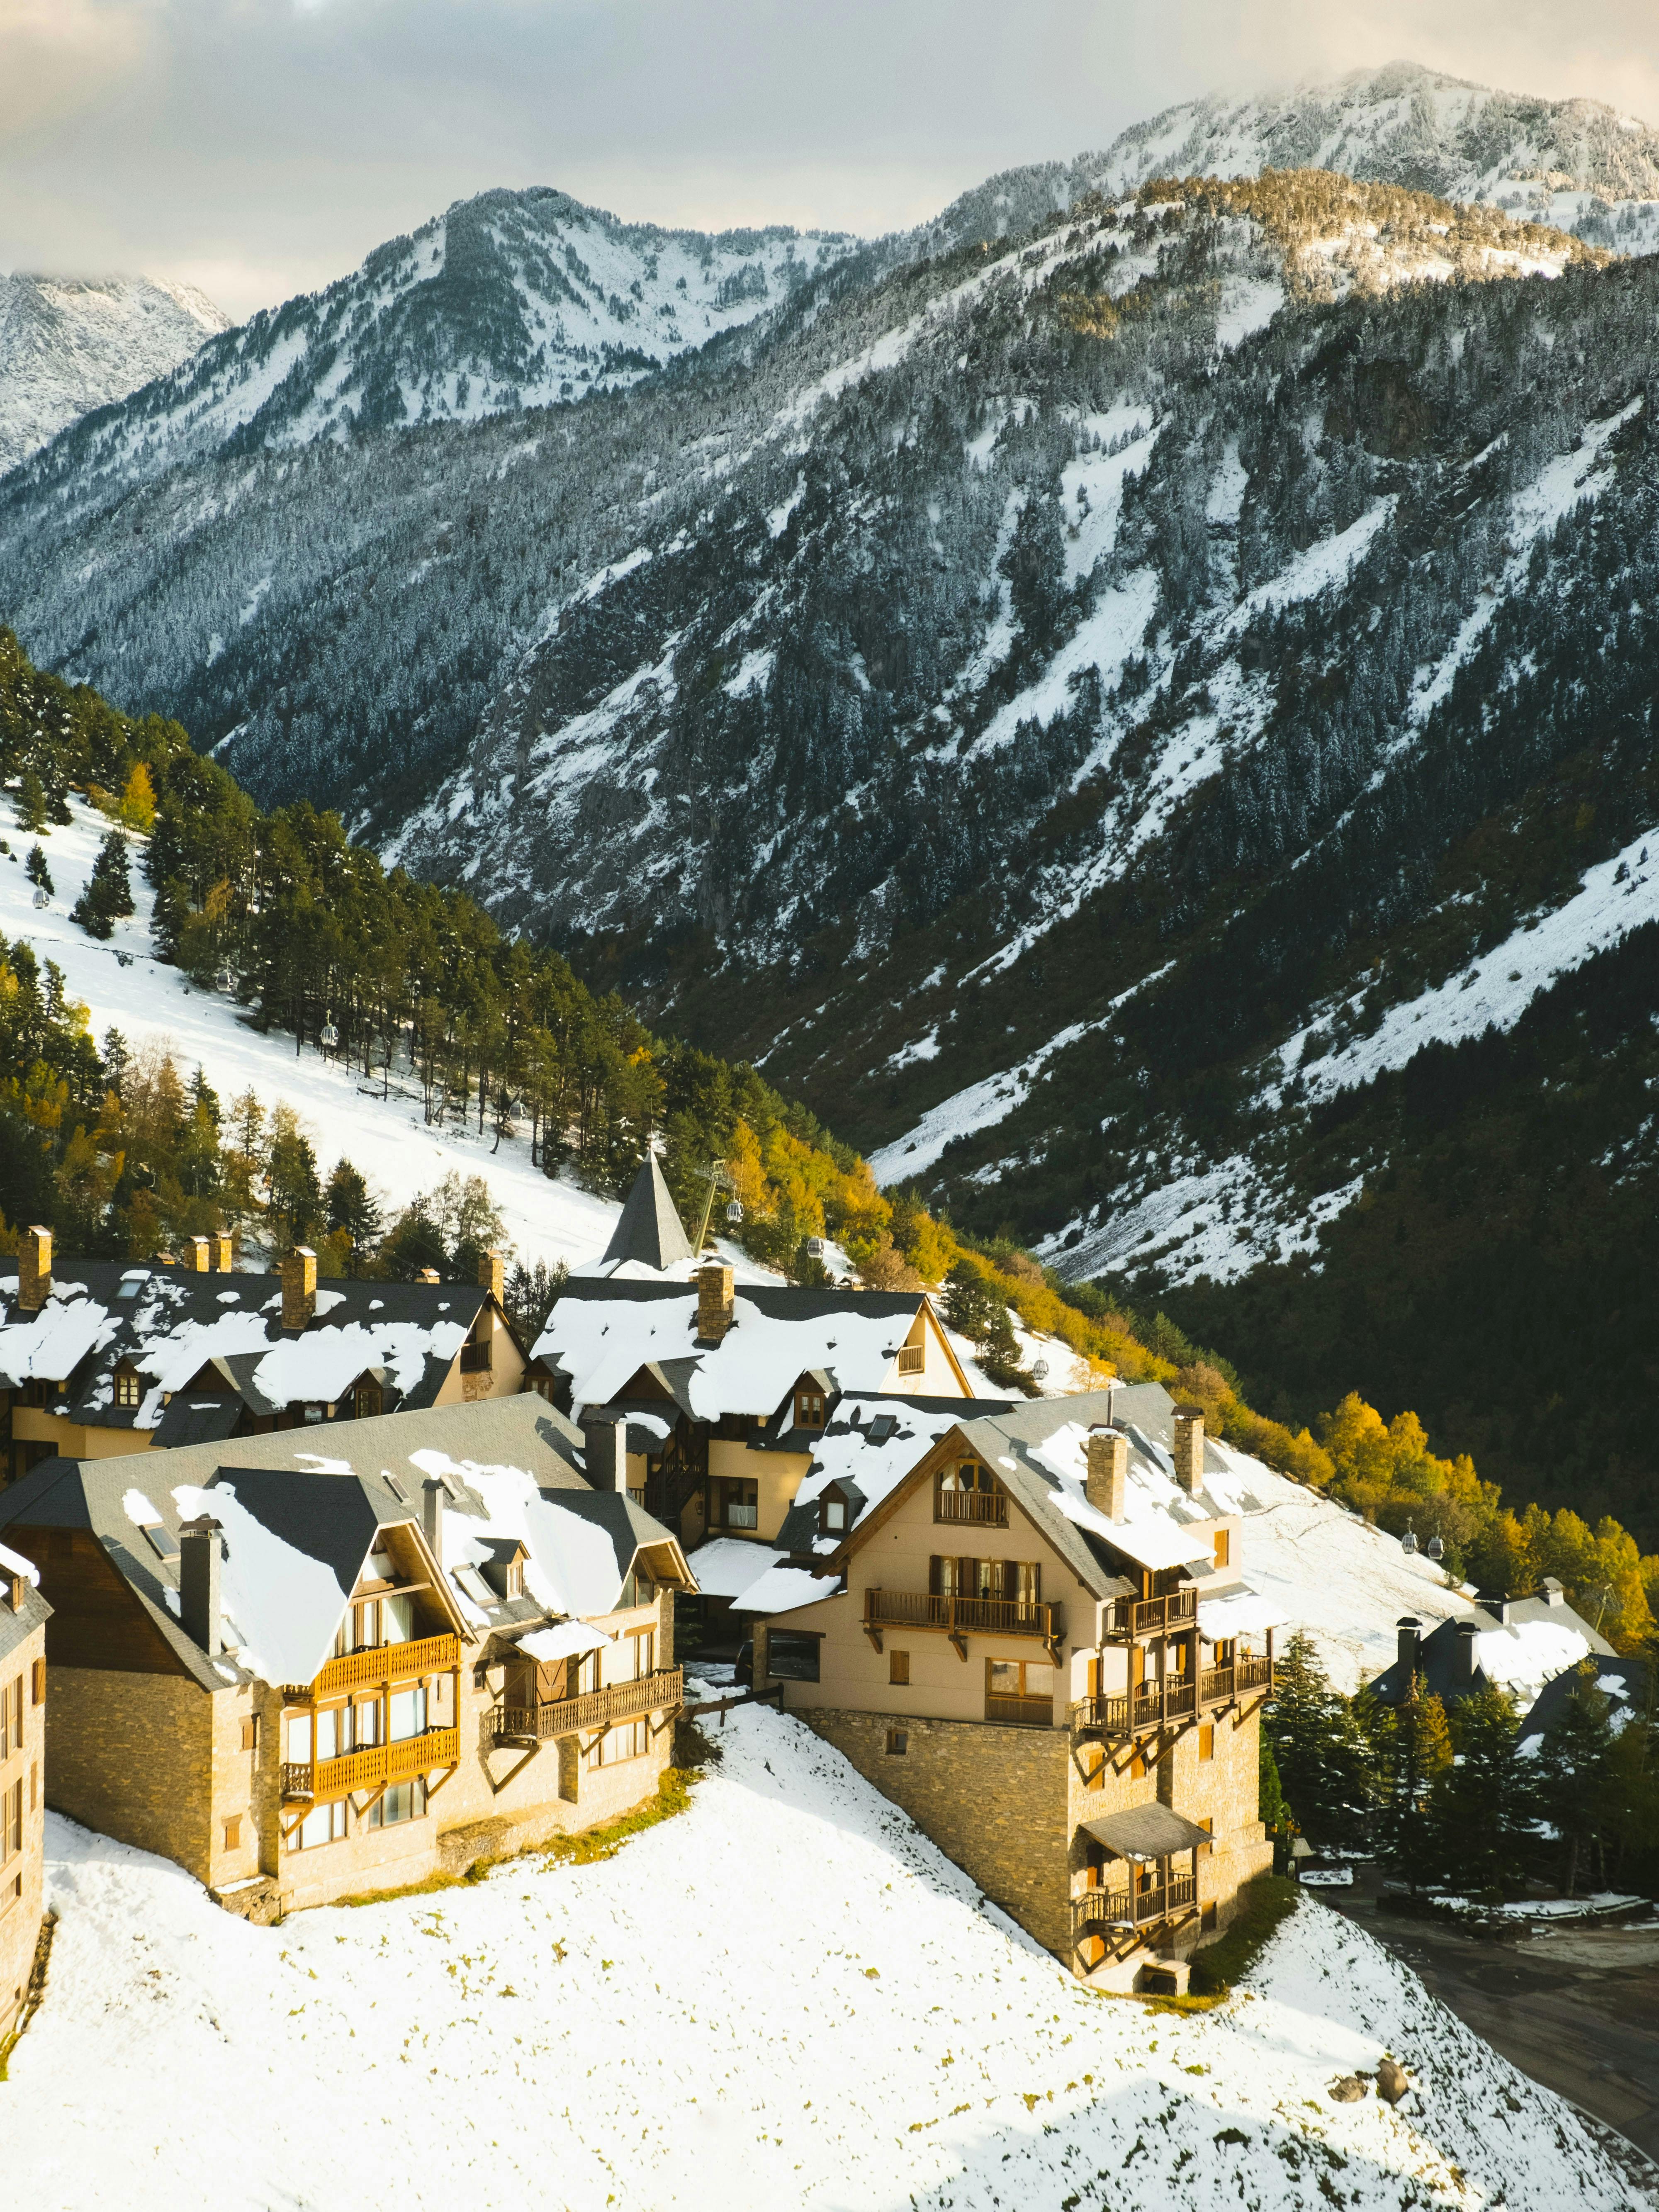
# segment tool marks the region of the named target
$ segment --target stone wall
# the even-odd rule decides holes
[[[54,1665],[49,1668],[47,1723],[48,1802],[82,1825],[175,1861],[206,1884],[212,1875],[210,1816],[215,1698],[186,1676],[106,1672]]]
[[[1044,1947],[1070,1965],[1068,1738],[1062,1731],[815,1708],[800,1711],[798,1716],[838,1749],[863,1776],[909,1814],[918,1825],[984,1892]],[[891,1731],[902,1732],[906,1747],[901,1755],[887,1748]]]

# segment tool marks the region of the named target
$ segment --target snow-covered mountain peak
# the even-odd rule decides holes
[[[0,475],[5,472],[88,410],[114,403],[179,364],[211,337],[229,328],[229,319],[203,292],[185,284],[145,276],[81,277],[20,273],[0,276]]]

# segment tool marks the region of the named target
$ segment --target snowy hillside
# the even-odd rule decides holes
[[[15,273],[0,276],[0,477],[83,414],[117,401],[175,368],[211,337],[228,328],[230,320],[205,295],[191,287],[141,276],[83,279]]]
[[[136,403],[118,422],[92,431],[52,463],[52,471],[142,480],[194,457],[302,446],[367,430],[517,413],[630,384],[665,362],[784,303],[816,272],[854,250],[850,236],[778,228],[711,234],[626,223],[552,190],[495,191],[455,204],[411,234],[380,246],[350,277],[258,314]]]
[[[237,2211],[335,2201],[331,2176],[394,2172],[401,2203],[477,2212],[548,2203],[574,2212],[773,2212],[773,2207],[1042,2212],[1109,2204],[1117,2212],[1253,2204],[1280,2212],[1505,2204],[1511,2212],[1637,2212],[1640,2203],[1565,2104],[1518,2075],[1354,1926],[1304,1898],[1242,1994],[1213,2013],[1182,2019],[1085,1991],[982,1899],[899,1813],[794,1720],[755,1707],[731,1716],[723,1761],[695,1791],[692,1809],[583,1869],[520,1859],[477,1885],[368,1907],[307,1912],[266,1931],[222,1914],[177,1868],[49,1818],[49,1888],[59,1916],[47,1994],[0,2087],[10,2191],[41,2212],[119,2199],[129,2212]],[[1373,2069],[1391,2052],[1414,2083],[1400,2106],[1331,2098],[1338,2077]]]
[[[1496,90],[1403,62],[1287,91],[1240,98],[1219,94],[1178,106],[1125,131],[1102,154],[1081,157],[1069,173],[1073,191],[1094,188],[1115,197],[1164,175],[1254,176],[1265,168],[1318,167],[1430,191],[1449,200],[1487,204],[1626,252],[1650,252],[1659,241],[1659,131],[1600,102],[1583,99],[1553,101]]]

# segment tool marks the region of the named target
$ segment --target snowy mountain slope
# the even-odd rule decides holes
[[[191,287],[143,277],[70,278],[21,273],[0,276],[0,477],[82,415],[118,401],[176,368],[211,337],[229,328],[229,319],[206,296]]]
[[[7,2178],[31,2205],[88,2205],[118,2187],[131,2212],[318,2202],[319,2144],[341,2172],[395,2165],[404,2203],[481,2212],[548,2200],[574,2211],[795,2206],[881,2212],[898,2203],[957,2212],[1109,2203],[1118,2212],[1253,2203],[1284,2212],[1506,2203],[1512,2212],[1640,2212],[1641,2202],[1564,2103],[1518,2075],[1352,1924],[1304,1898],[1240,1996],[1212,2014],[1179,2019],[1086,1992],[1031,1945],[836,1754],[789,1717],[750,1707],[720,1731],[725,1759],[695,1790],[691,1809],[585,1869],[519,1859],[474,1886],[254,1929],[219,1911],[179,1869],[48,1816],[49,1894],[59,1915],[46,2001],[10,2059]],[[1414,2081],[1401,2106],[1331,2100],[1338,2076],[1375,2067],[1389,2051]]]
[[[48,483],[112,479],[125,487],[200,456],[298,447],[371,429],[479,418],[568,402],[590,392],[624,387],[672,358],[747,324],[788,299],[815,273],[851,253],[858,242],[845,234],[776,228],[709,234],[627,223],[550,189],[482,193],[375,251],[351,276],[257,315],[146,392],[117,418],[88,428],[41,465]]]
[[[1600,102],[1579,99],[1553,101],[1496,90],[1402,62],[1274,94],[1239,98],[1219,94],[1182,104],[1126,131],[1102,154],[1082,156],[1065,175],[1073,195],[1091,188],[1118,196],[1161,175],[1254,176],[1265,168],[1318,167],[1428,191],[1450,200],[1488,204],[1627,252],[1651,251],[1659,236],[1659,131]]]

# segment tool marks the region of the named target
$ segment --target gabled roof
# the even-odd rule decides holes
[[[641,1368],[659,1375],[680,1404],[700,1421],[732,1414],[770,1418],[804,1374],[822,1374],[838,1392],[879,1390],[919,1314],[933,1312],[925,1294],[744,1285],[735,1291],[732,1324],[719,1345],[700,1343],[696,1332],[697,1297],[691,1285],[574,1278],[561,1294],[535,1350],[568,1379],[575,1407],[607,1405],[625,1394]]]
[[[846,1495],[856,1490],[860,1503],[848,1525],[855,1528],[863,1512],[879,1504],[900,1484],[933,1444],[967,1417],[1012,1410],[1012,1401],[903,1397],[860,1392],[842,1396],[827,1426],[805,1441],[813,1453],[811,1463],[779,1529],[776,1544],[789,1554],[817,1553],[827,1559],[839,1549],[844,1538],[820,1535],[819,1502],[831,1483],[839,1484]]]
[[[297,1403],[338,1403],[366,1370],[381,1375],[388,1400],[407,1409],[430,1404],[490,1295],[479,1285],[328,1280],[318,1285],[313,1318],[303,1332],[283,1332],[281,1277],[79,1261],[54,1268],[52,1296],[33,1316],[16,1310],[16,1274],[0,1276],[0,1389],[33,1379],[73,1383],[53,1407],[77,1424],[155,1431],[162,1423],[167,1396],[186,1392],[207,1368],[215,1371],[254,1416],[269,1415]],[[135,1407],[116,1403],[115,1370],[125,1363],[137,1372],[144,1386]]]
[[[1518,1748],[1528,1756],[1540,1747],[1547,1733],[1574,1696],[1591,1688],[1608,1702],[1608,1721],[1615,1733],[1647,1714],[1654,1688],[1652,1669],[1640,1656],[1596,1656],[1557,1674],[1543,1688],[1525,1716],[1519,1732]]]
[[[602,1269],[631,1262],[661,1272],[686,1264],[696,1257],[664,1179],[654,1152],[641,1166],[599,1264]]]
[[[1565,1602],[1548,1607],[1540,1600],[1534,1606],[1510,1603],[1507,1620],[1478,1606],[1462,1620],[1444,1620],[1419,1643],[1415,1671],[1420,1689],[1449,1703],[1491,1686],[1509,1690],[1524,1707],[1536,1698],[1545,1686],[1593,1656],[1610,1654],[1611,1647]],[[1397,1657],[1370,1685],[1371,1693],[1387,1704],[1398,1704],[1406,1694],[1406,1671]],[[1468,1644],[1471,1672],[1462,1674],[1462,1644]]]
[[[22,1604],[15,1611],[8,1596],[0,1597],[0,1662],[8,1659],[50,1618],[52,1609],[40,1594],[38,1585],[38,1570],[33,1564],[0,1543],[0,1584],[7,1583],[12,1576],[21,1577]]]

